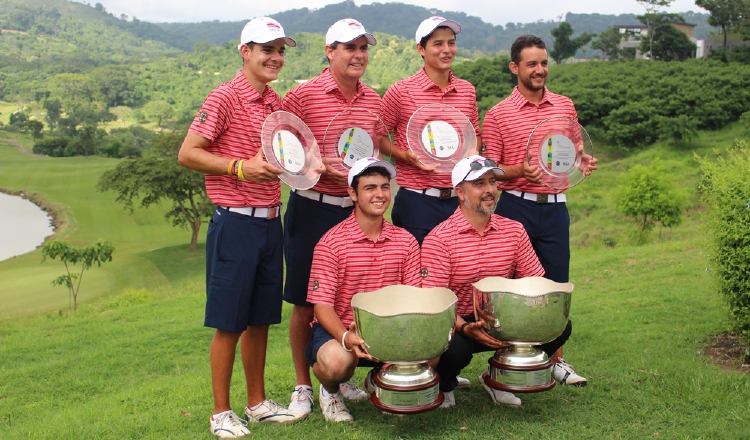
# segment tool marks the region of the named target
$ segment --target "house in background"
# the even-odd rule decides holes
[[[627,35],[620,44],[620,48],[624,51],[632,52],[634,51],[636,59],[646,59],[649,57],[640,52],[640,45],[642,40],[648,40],[648,27],[642,24],[635,24],[631,25],[614,25],[613,28],[618,29],[621,34]],[[692,42],[696,43],[697,47],[700,48],[699,41],[693,37],[693,29],[697,24],[677,22],[672,22],[671,25],[685,33]]]

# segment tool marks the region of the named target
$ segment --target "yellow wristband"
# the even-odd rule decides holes
[[[241,180],[245,180],[242,169],[244,161],[245,160],[239,160],[239,162],[237,170],[237,177]]]

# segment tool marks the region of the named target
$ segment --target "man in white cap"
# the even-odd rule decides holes
[[[424,66],[415,75],[394,84],[383,97],[381,116],[388,129],[394,131],[394,142],[393,155],[399,175],[397,182],[400,188],[395,198],[392,216],[394,224],[404,228],[414,235],[420,244],[429,231],[452,214],[458,206],[458,199],[450,184],[450,175],[434,173],[435,165],[426,165],[420,162],[415,154],[409,150],[406,134],[407,126],[412,115],[421,107],[428,104],[445,104],[456,108],[468,118],[477,134],[480,134],[475,88],[467,81],[457,78],[452,74],[451,67],[456,54],[456,37],[462,30],[457,22],[440,17],[430,17],[420,24],[416,33],[416,48],[424,60]],[[478,137],[478,148],[482,137]]]
[[[182,166],[205,173],[207,194],[217,208],[209,227],[206,243],[207,265],[206,285],[207,299],[204,325],[216,329],[211,344],[210,355],[214,408],[210,423],[211,432],[219,438],[238,438],[250,434],[245,423],[231,410],[229,392],[237,342],[241,340],[241,353],[247,386],[246,421],[258,423],[290,423],[295,419],[285,408],[265,396],[264,379],[268,326],[281,322],[283,272],[280,185],[278,175],[283,171],[265,162],[261,149],[261,129],[266,116],[281,108],[280,96],[267,84],[277,78],[284,63],[285,46],[296,46],[295,40],[285,36],[282,26],[274,19],[263,17],[251,20],[242,30],[239,48],[244,64],[232,81],[222,84],[209,94],[193,122],[179,152],[179,161]]]
[[[494,351],[504,345],[483,330],[483,321],[475,321],[472,283],[490,276],[499,276],[507,278],[519,278],[544,275],[544,271],[533,249],[523,226],[518,222],[493,214],[498,198],[497,179],[505,174],[494,161],[476,155],[459,160],[452,172],[452,182],[460,202],[459,208],[446,220],[433,229],[424,240],[421,251],[422,271],[422,287],[446,287],[453,291],[458,299],[454,336],[448,349],[440,358],[436,369],[441,378],[440,387],[446,397],[441,408],[455,406],[454,390],[457,384],[456,377],[470,362],[474,353],[485,351]],[[510,393],[488,388],[480,375],[479,380],[494,402],[520,406],[522,401]]]
[[[364,346],[354,329],[351,299],[355,293],[373,291],[387,286],[400,284],[418,286],[420,282],[420,268],[419,247],[414,237],[406,231],[387,222],[383,216],[390,203],[390,180],[396,176],[396,169],[388,162],[371,157],[357,160],[349,171],[347,189],[355,207],[351,215],[324,235],[315,248],[308,288],[308,301],[314,304],[315,315],[312,331],[305,353],[315,375],[321,383],[319,401],[325,420],[336,422],[354,421],[343,400],[340,383],[348,381],[352,377],[357,366],[376,366]]]
[[[327,31],[325,51],[330,65],[318,76],[292,89],[283,99],[282,109],[298,116],[311,130],[321,148],[326,169],[318,183],[310,190],[291,190],[284,219],[284,251],[286,262],[286,280],[284,288],[284,300],[293,305],[289,328],[289,336],[296,376],[296,384],[288,410],[298,418],[305,418],[312,410],[313,392],[309,365],[304,352],[311,333],[311,323],[313,319],[313,304],[307,302],[307,288],[315,245],[326,232],[350,216],[353,209],[353,203],[347,192],[347,177],[340,167],[333,166],[343,160],[332,148],[323,148],[326,131],[333,118],[345,110],[355,108],[370,110],[377,115],[380,105],[380,95],[359,81],[368,66],[369,46],[377,44],[375,39],[356,19],[348,18],[335,22]],[[345,399],[362,400],[367,396],[353,381],[340,384]],[[326,142],[331,142],[331,132]]]

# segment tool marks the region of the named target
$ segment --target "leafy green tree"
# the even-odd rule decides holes
[[[750,172],[750,146],[745,140],[735,141],[733,147],[720,157],[696,157],[701,166],[702,181],[699,187],[708,210],[703,214],[703,223],[709,242],[709,255],[720,293],[725,296],[735,327],[745,335],[750,337],[750,268]]]
[[[697,126],[696,122],[687,115],[682,114],[675,117],[660,117],[658,121],[658,129],[661,138],[674,141],[675,146],[679,144],[682,141],[690,140],[696,138],[698,135]]]
[[[645,8],[646,14],[637,16],[638,20],[642,22],[647,28],[648,42],[647,51],[641,50],[650,54],[653,52],[653,43],[656,30],[665,26],[671,26],[670,21],[674,20],[684,22],[683,18],[676,14],[669,14],[659,11],[663,7],[667,7],[671,4],[673,0],[635,0]]]
[[[69,119],[72,119],[77,125],[83,122],[92,123],[96,123],[102,120],[106,109],[104,102],[97,83],[86,75],[70,73],[54,75],[50,80],[49,85],[50,92],[52,97],[59,99]]]
[[[38,140],[43,137],[42,130],[44,129],[44,125],[41,121],[35,120],[27,120],[25,123],[25,127],[26,131],[30,134],[34,140]]]
[[[211,215],[214,207],[206,195],[203,174],[190,170],[179,165],[177,155],[185,135],[183,132],[163,132],[154,137],[150,154],[145,157],[121,162],[115,169],[102,175],[97,185],[99,191],[114,191],[117,195],[116,201],[123,204],[126,210],[132,213],[135,203],[140,201],[140,206],[146,208],[165,199],[173,205],[164,217],[175,226],[189,226],[192,231],[190,251],[196,250],[198,235],[203,219]]]
[[[46,111],[47,115],[46,116],[48,124],[51,130],[55,129],[61,116],[62,110],[62,105],[59,100],[55,99],[46,99],[44,102],[43,107]]]
[[[63,157],[69,141],[67,138],[59,137],[47,137],[35,142],[31,150],[36,154],[45,155],[53,157]]]
[[[168,102],[160,100],[157,100],[148,102],[143,108],[143,111],[146,116],[151,119],[155,119],[158,127],[161,127],[161,123],[165,120],[170,118],[174,116],[174,111],[172,107]]]
[[[626,173],[621,176],[620,182],[614,193],[619,213],[633,218],[639,227],[637,242],[642,244],[646,238],[643,233],[649,232],[657,222],[668,228],[677,225],[681,222],[681,215],[683,203],[683,197],[675,188],[663,169],[659,159],[655,159],[649,166],[635,165]]]
[[[550,56],[554,59],[557,64],[561,64],[566,59],[573,57],[578,49],[580,49],[591,41],[594,35],[589,33],[584,33],[573,39],[569,38],[575,33],[572,27],[568,22],[562,22],[559,26],[551,30],[551,34],[554,39],[553,48],[550,52]]]
[[[648,48],[650,59],[663,61],[684,60],[692,57],[696,49],[696,45],[689,38],[686,34],[670,24],[665,16],[664,21],[668,24],[657,28],[653,37],[650,48],[645,40],[641,42],[641,51],[645,52]]]
[[[8,128],[12,131],[17,131],[24,130],[26,126],[26,122],[29,120],[28,116],[25,112],[21,111],[16,111],[9,116],[9,126]]]
[[[42,264],[48,257],[54,260],[59,259],[65,265],[66,273],[52,281],[53,286],[63,285],[68,288],[69,296],[69,300],[72,299],[73,309],[77,311],[77,299],[84,272],[88,270],[96,263],[99,268],[103,262],[112,261],[112,255],[115,249],[109,241],[99,239],[87,247],[81,248],[69,245],[63,241],[47,241],[42,250]],[[76,264],[81,263],[81,268],[80,272],[71,272]]]
[[[740,24],[745,20],[750,19],[750,17],[742,17],[744,2],[743,0],[696,0],[695,4],[700,7],[709,11],[711,14],[707,22],[712,26],[720,28],[723,35],[723,47],[726,52],[728,33],[729,29]]]
[[[619,29],[613,28],[609,28],[599,34],[598,39],[594,40],[591,44],[592,49],[601,51],[605,58],[612,59],[619,59],[622,53],[620,46],[625,34],[620,32]]]
[[[99,143],[99,139],[97,139],[96,126],[90,124],[86,124],[79,130],[77,132],[76,136],[70,141],[65,149],[65,156],[69,157],[74,156],[89,156],[97,153]]]

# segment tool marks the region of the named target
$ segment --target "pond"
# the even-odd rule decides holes
[[[51,224],[51,217],[34,203],[19,196],[12,196],[0,192],[0,261],[35,250],[37,246],[44,242],[44,238],[52,234],[54,230]]]

